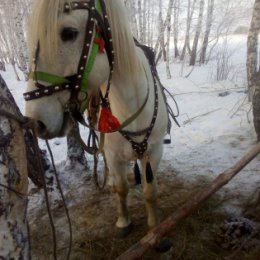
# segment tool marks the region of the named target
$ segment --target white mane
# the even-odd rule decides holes
[[[28,27],[28,36],[27,34],[30,59],[30,63],[35,54],[35,49],[39,41],[40,45],[41,51],[44,53],[47,61],[51,62],[54,56],[53,54],[57,52],[57,40],[59,35],[57,33],[58,21],[58,17],[61,12],[63,12],[63,6],[67,0],[36,0],[34,4],[31,17],[29,18]]]
[[[59,35],[57,31],[59,14],[63,13],[64,4],[73,2],[73,0],[36,0],[34,6],[32,15],[29,21],[28,32],[28,38],[30,61],[31,61],[35,54],[35,48],[38,42],[39,40],[41,51],[46,58],[46,62],[55,62],[54,58],[58,48],[58,39]],[[115,54],[115,68],[118,73],[128,75],[135,77],[140,71],[140,63],[137,54],[133,37],[123,2],[122,0],[105,0],[106,7],[111,28]]]

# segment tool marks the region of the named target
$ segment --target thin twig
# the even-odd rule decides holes
[[[213,110],[203,114],[199,115],[198,115],[187,120],[183,122],[183,125],[187,124],[194,120],[195,119],[199,118],[200,117],[206,116],[207,115],[218,111],[222,109],[223,108],[220,108]]]

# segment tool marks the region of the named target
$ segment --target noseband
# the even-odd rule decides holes
[[[110,67],[110,74],[108,82],[108,88],[109,90],[110,82],[112,77],[114,64],[114,52],[111,31],[105,5],[104,0],[91,0],[88,2],[73,2],[69,4],[67,2],[64,6],[64,13],[68,14],[75,10],[83,10],[85,9],[89,11],[89,15],[86,26],[84,45],[78,66],[77,74],[67,78],[38,71],[37,70],[37,64],[40,48],[39,42],[37,47],[35,57],[33,61],[33,68],[29,76],[34,80],[34,83],[37,88],[36,90],[24,93],[24,99],[28,101],[51,95],[54,93],[64,90],[68,90],[72,91],[71,97],[78,96],[79,90],[87,94],[89,76],[92,70],[98,52],[103,52],[103,46],[106,51]],[[46,82],[52,85],[45,86],[39,83],[39,81]],[[92,44],[92,40],[94,33],[97,33],[93,42]]]

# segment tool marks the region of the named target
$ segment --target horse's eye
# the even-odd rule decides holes
[[[69,28],[64,28],[61,32],[61,37],[62,41],[66,42],[69,41],[75,41],[78,35],[78,31],[74,28],[71,28],[67,27]]]

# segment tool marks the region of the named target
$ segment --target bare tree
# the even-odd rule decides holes
[[[166,66],[167,78],[170,79],[171,79],[170,64],[170,46],[171,28],[171,19],[173,7],[174,0],[169,0],[168,9],[169,10],[166,18],[167,30],[167,40],[166,47],[167,45],[166,54]]]
[[[208,0],[207,15],[206,23],[206,27],[205,31],[204,38],[201,51],[200,59],[200,63],[205,63],[206,58],[206,54],[208,46],[209,41],[209,37],[211,30],[213,18],[214,2],[214,0]]]
[[[174,19],[173,23],[174,33],[174,58],[176,58],[180,56],[178,46],[179,27],[179,21],[180,5],[180,0],[175,0],[174,13]]]
[[[186,27],[185,41],[183,46],[182,51],[180,58],[180,60],[184,60],[186,53],[187,49],[190,49],[190,30],[192,21],[195,8],[195,5],[197,0],[188,0],[187,14]]]
[[[258,57],[258,36],[260,28],[260,0],[255,0],[251,23],[249,32],[248,37],[247,62],[247,73],[248,81],[249,95],[249,99],[252,101],[253,107],[254,124],[258,140],[260,141],[260,71]]]
[[[0,26],[1,35],[0,40],[0,45],[4,46],[0,54],[5,56],[5,58],[0,58],[6,62],[4,63],[10,63],[13,67],[16,74],[17,79],[19,80],[18,74],[16,70],[16,64],[24,74],[25,78],[28,73],[27,63],[28,65],[27,52],[27,48],[25,38],[24,29],[25,23],[25,19],[27,15],[28,8],[28,4],[29,4],[27,0],[20,1],[10,0],[2,0],[0,4],[1,15]]]
[[[197,26],[196,25],[196,30],[195,35],[191,52],[190,63],[191,66],[195,65],[197,55],[198,43],[202,28],[203,15],[205,0],[200,0],[199,14]]]

